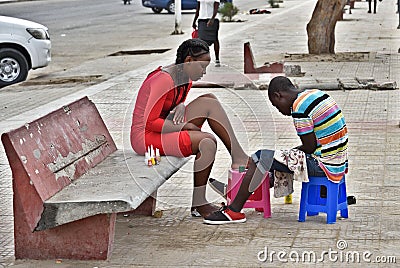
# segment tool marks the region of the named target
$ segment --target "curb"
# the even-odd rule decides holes
[[[32,1],[39,1],[37,0],[0,0],[0,4],[5,4],[17,2],[21,2]]]

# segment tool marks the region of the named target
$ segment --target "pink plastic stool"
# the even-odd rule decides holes
[[[245,203],[244,208],[255,208],[257,211],[264,212],[264,218],[270,218],[271,216],[270,194],[269,187],[269,176],[267,171],[265,178],[262,183],[254,192]],[[227,198],[228,206],[232,202],[237,194],[241,184],[243,178],[246,172],[240,172],[237,170],[229,170],[227,192]]]

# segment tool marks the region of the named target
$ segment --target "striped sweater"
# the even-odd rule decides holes
[[[314,132],[317,139],[317,147],[313,155],[318,161],[320,166],[324,171],[329,179],[335,182],[339,182],[345,173],[347,173],[348,163],[347,149],[348,145],[348,138],[345,120],[341,111],[334,99],[327,94],[319,90],[316,89],[312,90],[307,90],[299,93],[297,98],[294,102],[292,109],[292,115],[297,133],[299,136]]]

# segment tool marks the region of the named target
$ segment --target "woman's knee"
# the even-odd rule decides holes
[[[198,140],[198,143],[196,147],[197,151],[195,152],[197,165],[200,165],[201,169],[207,167],[213,163],[215,159],[215,157],[217,150],[217,142],[214,136],[208,133],[202,133],[204,134],[201,139]]]
[[[213,134],[209,133],[204,133],[204,135],[201,140],[201,141],[206,142],[207,142],[208,145],[214,147],[215,145],[215,148],[217,144],[217,140],[216,138]]]
[[[194,154],[203,151],[203,152],[208,151],[211,153],[215,154],[216,153],[217,141],[214,135],[210,133],[202,132],[197,134],[196,135],[196,136],[191,137],[192,139],[192,150]]]
[[[206,93],[208,94],[204,94],[199,97],[200,98],[204,98],[216,100],[218,101],[218,98],[212,93]]]
[[[204,152],[206,151],[210,153],[215,154],[216,153],[217,145],[217,141],[214,135],[213,135],[209,133],[204,133],[204,135],[200,141],[199,144],[199,150]]]

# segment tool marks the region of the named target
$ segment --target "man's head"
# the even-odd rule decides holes
[[[274,107],[275,107],[284,115],[290,116],[292,111],[292,107],[293,103],[297,97],[298,93],[300,92],[292,83],[289,79],[283,76],[278,76],[273,78],[270,82],[268,89],[268,95],[269,99]]]

